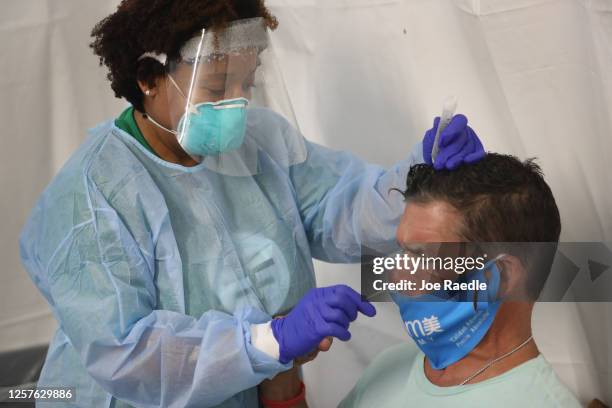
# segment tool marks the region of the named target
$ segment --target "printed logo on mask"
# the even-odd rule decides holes
[[[500,284],[500,272],[496,263],[501,256],[486,263],[484,268],[472,272],[466,282],[488,282],[487,290],[469,292],[465,296],[455,295],[441,302],[442,297],[430,293],[411,297],[395,292],[390,295],[399,308],[401,316],[408,333],[427,357],[434,369],[438,370],[449,366],[462,358],[474,349],[491,327],[501,303],[498,295]],[[488,280],[485,273],[488,269],[491,274]]]
[[[414,339],[417,340],[423,337],[430,336],[435,333],[439,333],[443,332],[439,318],[434,315],[429,316],[431,317],[426,317],[421,320],[417,320],[407,321],[404,322],[409,335]]]

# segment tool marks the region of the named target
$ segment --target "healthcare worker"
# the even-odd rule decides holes
[[[365,163],[349,153],[333,151],[305,140],[298,132],[267,35],[278,23],[260,0],[124,0],[115,12],[94,27],[92,48],[108,68],[112,90],[132,105],[117,118],[97,126],[45,190],[21,235],[22,262],[50,305],[59,324],[48,353],[38,386],[75,387],[76,406],[258,407],[257,384],[291,368],[294,360],[313,351],[326,336],[349,339],[348,325],[360,313],[372,316],[375,309],[346,286],[315,289],[312,257],[331,262],[358,262],[362,246],[382,250],[395,246],[394,235],[404,204],[388,190],[403,184],[409,167],[422,159],[431,162],[432,132],[407,158],[389,171]],[[484,157],[483,147],[463,116],[457,116],[442,134],[436,167],[449,169]]]

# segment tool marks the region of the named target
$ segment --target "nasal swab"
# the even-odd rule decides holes
[[[451,121],[455,113],[457,106],[458,101],[456,97],[450,96],[445,100],[442,113],[436,134],[432,151],[432,162],[434,164],[439,152],[439,141],[441,133],[448,125]]]

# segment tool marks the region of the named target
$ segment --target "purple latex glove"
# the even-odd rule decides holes
[[[434,166],[434,170],[453,170],[457,168],[462,164],[471,164],[479,161],[485,157],[485,151],[481,142],[474,130],[469,127],[467,118],[463,115],[459,114],[454,116],[450,123],[441,133],[439,140],[439,152],[435,162],[436,163],[432,163],[432,153],[435,137],[440,120],[439,116],[435,118],[433,128],[427,131],[423,140],[423,156],[426,163]]]
[[[346,285],[338,285],[329,287],[311,289],[292,310],[287,316],[273,320],[271,325],[274,336],[279,343],[280,353],[279,361],[284,364],[288,363],[298,357],[306,355],[316,349],[321,341],[327,337],[335,337],[343,341],[349,340],[351,335],[348,330],[350,323],[356,319],[359,312],[370,317],[376,315],[376,310],[372,304],[362,300],[361,295]]]

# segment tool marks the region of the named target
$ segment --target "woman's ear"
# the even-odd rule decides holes
[[[157,85],[158,81],[155,81],[155,83],[152,83],[145,81],[138,80],[138,85],[141,91],[145,96],[146,97],[153,97],[157,96],[158,92],[158,87]]]
[[[509,300],[526,300],[526,294],[527,270],[521,260],[515,256],[511,255],[506,255],[496,261],[496,262],[500,275],[500,287],[499,296],[504,299]]]

